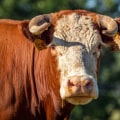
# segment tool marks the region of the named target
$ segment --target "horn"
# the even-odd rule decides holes
[[[29,31],[34,34],[37,35],[42,34],[45,30],[49,29],[48,28],[51,24],[51,14],[43,14],[45,15],[40,15],[33,18],[29,23]]]
[[[103,30],[102,33],[107,36],[113,36],[117,33],[118,29],[118,26],[115,20],[108,16],[102,15],[98,15],[98,21],[100,26],[106,29],[107,30]]]

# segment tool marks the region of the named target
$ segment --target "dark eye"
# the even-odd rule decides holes
[[[51,44],[50,46],[52,50],[53,49],[54,50],[56,46],[55,44]]]
[[[96,56],[97,52],[95,50],[93,53],[93,56]]]
[[[100,55],[101,47],[101,45],[98,45],[98,46],[94,52],[93,51],[93,56],[97,57],[97,59]]]
[[[55,56],[57,55],[56,44],[51,43],[49,46],[49,47],[51,50],[52,55]]]
[[[101,45],[99,43],[98,48],[99,51],[101,49]]]

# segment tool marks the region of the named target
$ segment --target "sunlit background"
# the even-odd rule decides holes
[[[100,91],[100,94],[99,99],[95,100],[89,104],[84,106],[76,106],[71,115],[70,120],[120,120],[120,52],[116,52],[114,53],[109,51],[111,50],[108,49],[104,49],[103,52],[101,64],[101,68],[99,74],[99,78],[98,82]],[[88,10],[102,14],[108,15],[114,18],[115,17],[119,17],[120,15],[120,0],[0,0],[0,18],[18,19],[21,20],[26,19],[30,19],[35,16],[41,14],[54,12],[58,11],[62,9],[84,9]]]

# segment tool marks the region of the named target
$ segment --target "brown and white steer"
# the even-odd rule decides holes
[[[113,39],[116,38],[118,30],[118,26],[116,22],[110,17],[82,10],[66,10],[58,12],[44,15],[36,16],[30,21],[0,20],[0,120],[67,120],[74,105],[81,105],[89,103],[92,100],[98,98],[98,94],[97,77],[98,69],[100,58],[101,50],[101,46],[108,45],[114,49],[117,44]]]

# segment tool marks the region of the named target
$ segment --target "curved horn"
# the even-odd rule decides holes
[[[40,15],[35,17],[30,21],[29,26],[29,31],[34,34],[37,35],[41,34],[42,33],[46,30],[48,29],[48,28],[51,24],[51,14],[43,14],[45,15]]]
[[[117,33],[118,29],[118,25],[117,25],[116,21],[108,16],[102,15],[98,15],[98,21],[101,27],[107,28],[105,29],[107,30],[103,30],[102,33],[108,36],[113,36]]]

